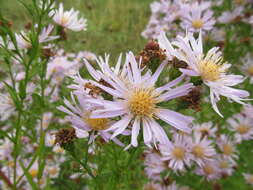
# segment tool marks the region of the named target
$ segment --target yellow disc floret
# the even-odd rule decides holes
[[[85,114],[85,116],[83,118],[84,120],[89,126],[91,128],[94,130],[104,130],[110,127],[109,122],[109,120],[105,118],[90,118],[90,114]]]
[[[203,158],[205,156],[203,147],[202,147],[199,145],[195,145],[192,149],[192,151],[193,155],[199,158]]]
[[[175,147],[172,152],[173,156],[177,159],[179,160],[183,160],[185,156],[185,149],[181,147]]]
[[[200,19],[195,19],[197,20],[193,20],[192,23],[193,28],[198,29],[202,28],[204,24],[204,22]]]
[[[142,117],[146,116],[151,118],[155,110],[155,105],[156,101],[155,98],[152,93],[152,89],[135,89],[129,99],[129,108],[132,113],[137,116]]]

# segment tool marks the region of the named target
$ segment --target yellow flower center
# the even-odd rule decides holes
[[[198,20],[193,20],[192,23],[193,28],[198,29],[202,28],[204,23],[201,19],[196,19]]]
[[[14,161],[9,161],[8,163],[7,161],[7,166],[12,167],[14,167]]]
[[[201,60],[198,64],[197,66],[203,80],[206,81],[215,81],[219,79],[220,77],[221,72],[220,71],[220,65],[219,65],[212,61]]]
[[[215,173],[215,172],[214,168],[210,165],[206,165],[203,167],[203,172],[204,170],[205,174],[210,175]]]
[[[248,66],[247,73],[251,76],[253,76],[253,65],[249,67]]]
[[[85,122],[94,130],[104,130],[110,127],[108,123],[109,122],[108,119],[104,118],[90,118],[90,114],[86,115],[88,114],[86,114],[83,119],[84,119]]]
[[[66,25],[69,21],[69,17],[68,17],[64,15],[63,15],[61,19],[61,25]]]
[[[199,145],[195,145],[192,149],[192,151],[193,155],[199,158],[203,158],[205,156],[203,147],[202,147]]]
[[[48,170],[48,171],[50,175],[56,175],[58,171],[57,168],[52,168]]]
[[[224,144],[223,147],[223,153],[228,156],[232,154],[233,152],[233,147],[232,146],[228,144]]]
[[[209,135],[209,131],[210,133],[209,129],[205,128],[201,128],[200,130],[199,128],[200,133],[205,136],[205,135]]]
[[[234,0],[235,3],[239,5],[241,5],[245,3],[245,0]]]
[[[229,165],[227,161],[226,160],[222,160],[221,162],[220,160],[219,167],[222,169],[224,169],[229,167]]]
[[[38,170],[36,169],[32,169],[30,170],[29,171],[30,174],[33,178],[37,176],[38,172]]]
[[[172,152],[173,156],[177,159],[179,160],[183,160],[185,156],[185,152],[184,148],[180,147],[175,147],[173,151]]]
[[[132,95],[129,100],[129,106],[130,110],[134,115],[142,117],[152,117],[153,114],[155,110],[155,105],[156,101],[154,96],[152,94],[152,90],[154,89],[136,89]]]
[[[253,175],[250,176],[250,178],[249,176],[247,181],[251,183],[253,183]]]
[[[239,125],[237,128],[237,132],[241,134],[245,134],[249,131],[249,127],[245,125]]]

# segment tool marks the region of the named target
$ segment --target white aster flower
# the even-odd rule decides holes
[[[244,8],[243,6],[240,6],[238,7],[232,11],[227,11],[223,12],[221,16],[218,18],[218,22],[225,24],[231,22],[243,14]]]
[[[202,166],[197,168],[195,171],[196,174],[201,176],[205,177],[208,181],[218,179],[221,177],[220,169],[219,168],[218,163],[217,161],[214,161],[210,162],[204,162],[206,163]]]
[[[192,156],[190,152],[191,147],[190,146],[189,142],[184,135],[175,135],[174,138],[174,143],[167,141],[167,143],[161,144],[159,146],[160,151],[161,151],[163,158],[161,159],[168,161],[169,161],[168,167],[175,171],[186,169],[185,168],[185,166],[190,166],[191,164]]]
[[[22,31],[18,34],[17,32],[15,35],[18,47],[18,48],[23,49],[28,49],[32,47],[31,38],[30,40],[29,33],[24,33],[26,32]],[[48,26],[43,28],[39,36],[39,43],[43,43],[51,41],[56,39],[60,37],[58,36],[50,36],[50,35],[53,30],[54,26],[52,25],[48,25]],[[13,47],[14,49],[14,44]]]
[[[199,133],[203,136],[211,137],[215,137],[216,135],[217,127],[215,126],[214,125],[212,122],[207,122],[200,124],[195,124],[193,128],[193,129],[195,133]]]
[[[249,54],[248,54],[242,59],[241,60],[243,64],[242,68],[241,66],[243,72],[248,76],[251,84],[253,84],[253,55]]]
[[[223,134],[224,135],[222,135],[218,138],[217,143],[218,146],[221,151],[222,155],[225,159],[230,160],[232,162],[234,162],[234,160],[238,159],[237,151],[236,147],[236,143],[235,142],[232,138],[228,136]]]
[[[156,180],[161,180],[161,176],[160,174],[167,168],[165,163],[162,159],[162,156],[157,152],[151,151],[147,151],[144,162],[145,168],[145,172],[147,175],[149,179]]]
[[[63,5],[64,4],[60,3],[59,8],[58,10],[52,11],[49,14],[50,17],[52,17],[55,23],[65,28],[67,28],[73,31],[79,31],[86,30],[87,24],[87,20],[83,18],[78,18],[79,12],[80,11],[75,11],[72,7],[72,9],[68,11],[64,11]]]
[[[183,8],[181,12],[182,19],[181,26],[183,29],[187,29],[190,32],[199,32],[200,30],[204,31],[208,31],[212,29],[215,23],[215,19],[213,17],[213,13],[212,11],[208,9],[210,5],[205,5],[205,7],[197,2],[187,6],[187,8]],[[205,1],[203,4],[207,4]]]
[[[169,58],[174,56],[188,64],[188,69],[180,69],[181,72],[190,76],[200,76],[205,85],[210,88],[210,97],[213,109],[221,116],[223,117],[219,111],[216,103],[220,100],[220,96],[224,96],[231,100],[241,104],[246,104],[242,101],[249,99],[244,99],[250,95],[247,91],[233,88],[232,87],[241,83],[244,81],[244,77],[240,75],[227,74],[227,70],[231,65],[223,61],[222,54],[217,47],[211,48],[205,55],[203,51],[202,37],[200,31],[199,35],[199,39],[195,39],[191,33],[187,33],[185,39],[181,36],[177,36],[177,38],[174,42],[170,43],[166,37],[164,33],[158,39],[160,47],[165,49]],[[175,50],[172,45],[176,46]]]
[[[101,136],[107,143],[109,141],[112,135],[108,132],[104,130],[110,128],[113,123],[113,121],[107,118],[91,118],[91,113],[94,109],[95,108],[83,101],[86,99],[82,96],[76,96],[78,101],[78,103],[77,103],[73,94],[71,94],[71,98],[74,105],[72,105],[69,101],[65,99],[64,103],[66,107],[62,106],[58,107],[58,109],[67,114],[68,114],[67,119],[72,123],[72,127],[77,130],[78,136],[82,135],[79,133],[83,133],[87,138],[87,132],[91,132],[90,133],[89,143],[93,142],[97,136]],[[113,141],[121,146],[123,145],[120,141],[115,138],[112,138]]]
[[[102,107],[91,113],[91,118],[112,118],[121,116],[120,120],[111,126],[108,130],[115,130],[112,138],[122,133],[128,126],[131,127],[132,132],[131,145],[136,147],[138,144],[137,138],[141,127],[143,128],[143,133],[144,143],[148,145],[161,141],[163,142],[167,140],[167,136],[163,129],[156,121],[156,119],[160,119],[164,121],[168,124],[182,131],[189,133],[191,130],[189,127],[193,119],[192,118],[173,111],[168,109],[161,108],[156,104],[166,101],[188,94],[193,86],[192,84],[185,84],[179,87],[175,87],[184,77],[180,77],[169,83],[156,89],[155,84],[166,63],[166,62],[161,64],[152,76],[149,71],[143,75],[140,67],[140,63],[137,63],[135,57],[131,52],[127,56],[128,63],[127,61],[125,65],[127,69],[127,76],[123,79],[113,72],[109,67],[105,67],[109,74],[100,74],[100,77],[109,85],[104,85],[94,81],[92,83],[114,97],[113,101],[90,98],[86,100],[86,102]],[[92,68],[90,64],[86,61],[85,63],[92,76],[96,76],[98,72]]]
[[[228,119],[229,129],[230,127],[231,131],[235,132],[235,138],[236,142],[240,143],[241,141],[245,140],[249,140],[253,139],[253,127],[252,118],[247,117],[247,115],[245,116],[241,114],[235,114],[234,116]]]
[[[232,175],[234,171],[234,167],[236,166],[235,162],[227,159],[222,155],[218,155],[220,156],[217,158],[218,165],[221,175],[227,177],[227,176],[231,176]]]
[[[212,145],[212,141],[207,139],[207,137],[202,137],[202,134],[198,133],[194,133],[192,138],[191,138],[189,143],[191,147],[191,152],[194,158],[192,159],[200,166],[204,165],[204,162],[212,161],[216,152],[213,146]]]
[[[249,185],[253,186],[253,174],[245,173],[243,173],[244,178],[248,184],[251,184]]]
[[[3,121],[4,121],[10,117],[15,111],[15,106],[9,94],[5,93],[7,94],[0,93],[0,120]]]

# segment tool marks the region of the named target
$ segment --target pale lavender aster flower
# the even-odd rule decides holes
[[[194,133],[192,138],[191,138],[189,143],[191,148],[191,152],[194,158],[192,159],[200,166],[204,165],[204,162],[212,161],[213,160],[216,153],[216,152],[212,144],[212,141],[207,139],[207,138],[205,135],[203,138],[202,134],[198,133]]]
[[[196,174],[204,177],[209,181],[215,180],[220,178],[221,176],[220,170],[218,164],[218,162],[214,160],[215,161],[209,162],[205,162],[203,166],[197,168],[195,171]]]
[[[211,4],[206,2],[200,3],[196,2],[189,5],[181,10],[181,15],[182,19],[181,26],[183,29],[187,29],[190,32],[199,32],[200,30],[204,31],[208,31],[212,29],[215,23],[215,20],[213,16],[213,12],[209,9],[210,5]]]
[[[210,88],[210,98],[212,105],[213,109],[222,117],[223,117],[219,111],[216,103],[220,100],[220,96],[224,96],[231,100],[241,104],[246,104],[242,101],[248,100],[249,92],[245,90],[241,90],[233,88],[232,87],[241,83],[244,81],[244,77],[240,75],[228,74],[227,75],[227,71],[231,65],[223,61],[222,54],[218,47],[213,47],[205,55],[203,51],[202,36],[200,31],[198,39],[195,39],[192,34],[188,33],[187,32],[186,37],[178,36],[176,40],[171,43],[169,41],[165,35],[165,33],[161,34],[158,40],[160,47],[165,49],[169,58],[174,57],[187,63],[189,68],[185,69],[180,69],[180,71],[187,75],[192,76],[200,76],[206,86]],[[175,46],[176,48],[172,47]]]
[[[76,97],[78,101],[77,103],[73,94],[71,94],[71,98],[73,103],[73,105],[67,100],[65,98],[64,103],[66,107],[62,106],[57,107],[59,110],[68,114],[67,118],[72,124],[73,128],[77,129],[77,132],[80,133],[82,132],[86,134],[88,132],[90,133],[89,142],[90,143],[94,141],[97,136],[100,136],[107,142],[111,139],[115,142],[121,146],[123,146],[123,145],[120,141],[113,137],[110,133],[105,130],[109,128],[110,128],[113,123],[113,121],[107,118],[91,118],[91,113],[96,107],[90,105],[85,102],[83,96],[76,96]],[[124,133],[124,131],[121,132]]]
[[[86,30],[87,24],[87,20],[83,18],[78,18],[79,12],[80,11],[75,11],[72,7],[72,9],[68,11],[64,11],[63,5],[64,4],[60,3],[59,8],[58,10],[54,10],[49,13],[49,16],[52,17],[55,23],[65,28],[69,29],[73,31],[79,31]]]
[[[174,136],[174,140],[173,142],[167,141],[167,143],[161,144],[159,145],[159,149],[161,152],[163,157],[162,160],[168,161],[168,167],[177,172],[177,171],[181,171],[185,169],[185,166],[190,166],[191,164],[192,156],[190,152],[191,147],[190,146],[189,142],[187,141],[186,136],[180,135],[176,135]]]
[[[236,142],[232,139],[233,138],[226,135],[223,134],[218,138],[217,143],[218,146],[221,151],[222,155],[225,159],[230,160],[232,163],[233,161],[238,159],[238,155],[237,155],[238,153],[236,147]]]
[[[246,183],[251,184],[249,185],[253,186],[253,174],[245,173],[243,173],[244,178],[246,181]]]
[[[235,115],[228,119],[229,129],[234,132],[235,132],[235,138],[236,142],[240,143],[241,141],[245,140],[249,140],[253,139],[253,127],[252,118],[251,118],[246,115],[246,116],[242,114],[235,114]]]
[[[193,129],[195,133],[199,133],[203,136],[211,137],[215,137],[216,135],[217,127],[215,126],[214,125],[212,122],[204,122],[206,123],[196,124],[194,125]]]
[[[193,85],[190,83],[175,87],[185,77],[180,77],[158,88],[155,87],[156,82],[164,67],[168,63],[164,62],[158,67],[155,73],[151,75],[149,71],[143,74],[140,68],[140,61],[138,64],[132,52],[127,55],[127,60],[128,60],[124,66],[127,68],[127,74],[125,78],[120,77],[112,71],[111,67],[104,67],[107,71],[106,74],[101,73],[100,76],[108,85],[104,85],[94,81],[92,83],[114,97],[113,101],[90,98],[85,100],[86,102],[102,107],[92,112],[91,118],[113,118],[121,116],[120,120],[111,126],[108,130],[115,130],[112,138],[122,133],[128,126],[131,127],[132,132],[131,139],[131,145],[136,147],[138,144],[137,138],[142,125],[144,142],[147,145],[158,142],[164,142],[168,140],[167,136],[162,127],[156,121],[156,119],[160,119],[172,126],[182,131],[189,133],[191,132],[190,126],[193,118],[181,114],[171,110],[160,107],[156,104],[166,101],[188,94]],[[85,63],[92,76],[96,76],[98,72],[92,68],[90,64],[86,61]]]

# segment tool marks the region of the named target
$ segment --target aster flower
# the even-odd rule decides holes
[[[245,173],[243,173],[244,178],[246,181],[246,183],[251,184],[249,185],[253,186],[253,174]]]
[[[236,8],[232,11],[227,11],[223,12],[221,16],[218,18],[218,22],[221,23],[225,24],[228,23],[232,22],[234,20],[238,17],[240,17],[243,13],[244,7],[240,6]]]
[[[203,166],[197,168],[195,171],[196,174],[204,177],[209,181],[213,180],[218,179],[221,177],[220,168],[219,170],[218,162],[214,160],[214,161],[209,162],[205,162]]]
[[[162,156],[157,152],[151,151],[147,151],[144,162],[145,167],[145,171],[149,179],[156,180],[161,180],[161,178],[160,174],[167,168],[165,163],[162,159]]]
[[[242,67],[241,67],[243,72],[249,77],[251,85],[252,83],[253,85],[253,56],[251,54],[247,54],[242,60],[242,63],[244,63]]]
[[[145,184],[143,188],[143,190],[163,190],[163,188],[161,184],[156,183],[152,182],[148,182],[150,183]]]
[[[206,136],[202,138],[202,135],[199,133],[194,133],[192,138],[190,140],[191,152],[194,158],[193,158],[196,163],[200,166],[204,165],[204,161],[205,162],[211,161],[216,153],[216,152],[213,146],[212,145],[212,141],[208,140]]]
[[[230,160],[232,162],[237,159],[238,159],[237,151],[236,147],[236,143],[235,142],[232,138],[228,136],[223,134],[224,135],[222,135],[218,138],[217,143],[218,146],[221,151],[222,155],[225,159]]]
[[[227,159],[222,155],[219,155],[219,157],[217,159],[219,169],[222,176],[230,176],[232,175],[234,171],[234,167],[236,166],[235,162]]]
[[[22,31],[18,34],[17,32],[15,35],[17,42],[18,47],[21,49],[27,49],[32,47],[32,44],[28,33],[26,33],[23,31]],[[51,41],[56,39],[60,37],[58,36],[50,36],[50,35],[53,30],[54,26],[52,25],[48,25],[48,26],[43,28],[39,36],[39,43],[43,43]],[[12,49],[14,49],[14,44],[13,47]]]
[[[136,147],[138,144],[137,139],[141,126],[143,126],[143,133],[144,143],[147,145],[161,141],[163,142],[168,140],[167,136],[163,129],[155,120],[159,118],[168,124],[182,131],[189,133],[191,130],[189,127],[193,119],[192,118],[173,111],[172,110],[160,108],[157,104],[166,101],[182,96],[187,94],[193,86],[192,84],[185,84],[179,87],[175,87],[184,77],[180,77],[159,88],[155,88],[155,84],[166,63],[167,62],[163,62],[152,76],[149,71],[143,74],[140,68],[141,63],[137,63],[133,54],[129,53],[127,56],[127,61],[125,65],[127,69],[127,76],[123,79],[114,73],[109,67],[105,67],[107,71],[110,75],[101,73],[100,76],[108,85],[104,85],[94,81],[92,83],[114,97],[113,101],[89,98],[84,101],[102,107],[92,112],[91,118],[113,118],[121,116],[120,120],[111,126],[108,130],[115,130],[112,136],[112,138],[120,134],[130,125],[132,132],[131,145]],[[89,63],[85,62],[88,69],[92,76],[97,75],[97,71],[93,69]]]
[[[68,11],[64,11],[63,5],[64,4],[60,3],[59,8],[58,10],[52,11],[49,14],[50,17],[52,17],[55,23],[65,28],[69,29],[73,31],[79,31],[86,30],[87,24],[87,20],[83,18],[78,18],[79,12],[80,11],[75,11],[72,7],[72,9]]]
[[[174,138],[174,143],[167,141],[167,143],[161,144],[159,145],[159,149],[161,152],[163,157],[162,160],[169,161],[168,167],[175,171],[181,171],[185,169],[185,166],[190,166],[191,164],[192,156],[190,152],[190,148],[191,148],[189,143],[186,139],[185,136],[179,135],[175,135]]]
[[[90,133],[89,143],[93,142],[97,136],[101,136],[107,143],[109,141],[112,135],[108,132],[104,130],[108,129],[113,123],[114,122],[107,118],[91,118],[91,113],[94,108],[83,101],[83,96],[76,96],[78,101],[78,103],[77,103],[73,94],[71,94],[71,98],[74,105],[72,105],[69,101],[65,99],[64,102],[66,107],[62,106],[57,107],[59,110],[68,114],[67,118],[72,124],[73,128],[77,129],[80,134],[83,130],[83,133],[91,132]],[[120,141],[115,138],[112,138],[113,141],[122,146],[123,145]]]
[[[183,29],[187,29],[190,32],[199,32],[200,30],[204,31],[208,31],[212,29],[214,24],[215,24],[215,21],[213,17],[213,12],[207,8],[211,7],[210,6],[210,3],[205,2],[200,4],[198,2],[194,2],[196,3],[191,4],[184,8],[182,8],[181,13],[182,19],[181,26]]]
[[[10,117],[15,111],[15,109],[16,109],[14,104],[9,94],[4,93],[0,93],[0,120],[3,121],[4,121]]]
[[[252,118],[250,118],[241,114],[235,114],[235,115],[228,119],[229,129],[234,132],[235,132],[235,138],[236,142],[240,143],[241,141],[245,140],[249,140],[253,139],[253,129]]]
[[[245,106],[244,105],[243,112],[242,113],[248,118],[252,119],[253,121],[253,113],[252,115],[253,111],[253,106],[249,104]]]
[[[210,88],[210,97],[213,109],[222,117],[223,117],[219,111],[216,103],[220,100],[220,96],[224,96],[231,100],[241,104],[246,104],[242,102],[249,99],[244,99],[250,95],[247,91],[233,88],[232,87],[243,82],[244,80],[243,76],[239,75],[227,74],[227,70],[231,65],[223,62],[222,54],[217,47],[211,48],[205,55],[203,51],[202,37],[200,31],[198,40],[194,38],[192,34],[188,33],[185,38],[178,35],[176,41],[172,42],[172,44],[169,42],[164,33],[160,36],[158,40],[161,48],[165,48],[168,56],[170,59],[174,56],[178,59],[183,61],[188,64],[188,69],[180,69],[180,71],[187,75],[192,76],[200,76],[205,85]],[[172,45],[173,45],[177,48],[175,50]]]
[[[207,122],[200,124],[195,124],[193,128],[193,129],[195,133],[199,133],[203,136],[211,137],[215,137],[216,135],[217,127],[215,126],[214,125],[212,122]]]

